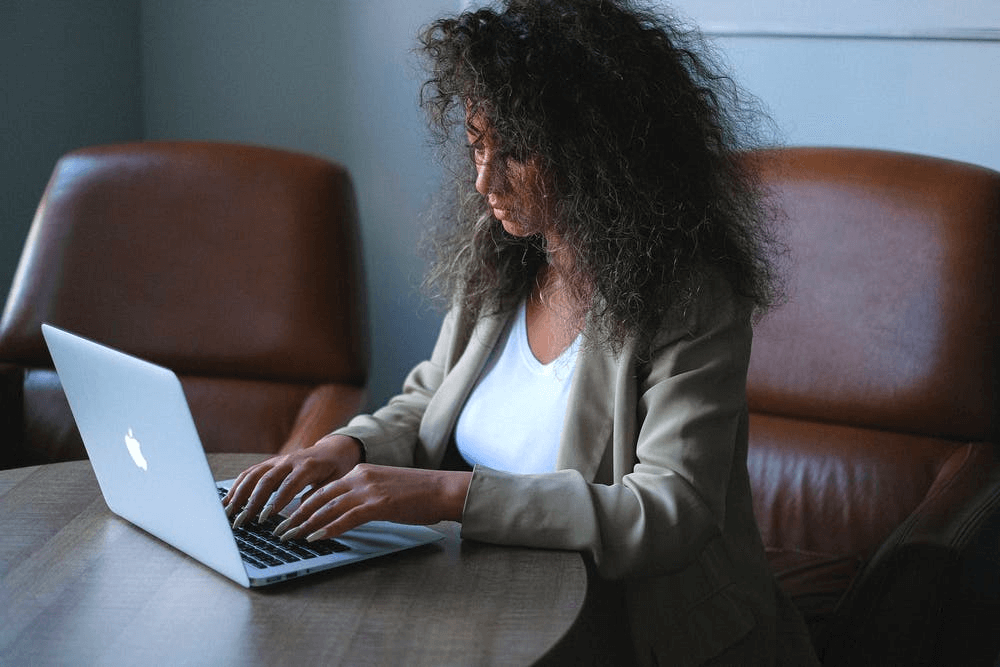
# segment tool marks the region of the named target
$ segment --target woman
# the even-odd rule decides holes
[[[429,280],[451,303],[431,358],[410,372],[401,394],[373,414],[360,416],[304,451],[273,458],[242,473],[225,501],[236,523],[278,511],[309,484],[313,493],[277,530],[283,537],[328,538],[374,518],[413,523],[461,520],[463,539],[582,551],[602,578],[616,582],[625,600],[636,659],[656,664],[770,664],[814,661],[803,626],[771,575],[750,506],[745,386],[753,312],[769,305],[773,285],[763,210],[752,182],[737,168],[734,117],[723,108],[732,87],[688,47],[689,38],[653,14],[611,0],[508,0],[501,12],[486,9],[440,20],[423,32],[422,46],[432,71],[422,101],[445,145],[461,130],[471,154],[458,173],[455,211],[437,232],[437,256]]]

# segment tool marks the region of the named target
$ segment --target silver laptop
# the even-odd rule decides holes
[[[113,512],[245,587],[260,586],[434,542],[444,536],[428,527],[373,521],[331,540],[309,543],[303,541],[269,544],[271,526],[252,525],[233,530],[219,500],[232,480],[214,482],[180,382],[172,371],[117,351],[44,323],[43,333],[106,502]]]

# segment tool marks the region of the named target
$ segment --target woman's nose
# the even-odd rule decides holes
[[[478,192],[485,197],[491,192],[495,192],[497,188],[496,179],[497,175],[492,155],[488,154],[476,162],[477,175],[475,183],[475,187]]]

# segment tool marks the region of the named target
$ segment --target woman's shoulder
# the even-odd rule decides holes
[[[685,340],[690,340],[712,335],[717,332],[737,330],[748,338],[751,334],[751,323],[753,311],[753,305],[750,300],[742,297],[737,293],[721,271],[713,271],[708,273],[702,282],[695,288],[695,292],[683,312],[672,314],[666,317],[648,345],[649,352],[655,357],[656,351]]]

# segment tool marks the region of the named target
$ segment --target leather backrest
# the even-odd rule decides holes
[[[751,160],[787,217],[787,302],[767,315],[757,328],[749,372],[748,393],[752,411],[801,419],[964,440],[994,440],[997,432],[998,343],[1000,286],[996,257],[1000,232],[1000,174],[985,168],[934,158],[872,150],[795,148],[751,154]]]
[[[294,381],[334,381],[363,386],[367,372],[366,319],[353,190],[345,169],[321,159],[274,149],[225,144],[179,142],[127,144],[89,148],[70,153],[59,161],[36,214],[0,327],[0,359],[30,367],[51,367],[38,327],[46,321],[168,366],[183,375]]]
[[[853,612],[844,599],[849,588],[861,605],[880,605],[880,573],[894,558],[894,549],[928,526],[938,543],[947,544],[950,521],[970,511],[966,506],[996,462],[997,407],[1000,370],[996,250],[1000,239],[1000,174],[981,167],[920,156],[859,149],[790,148],[749,154],[746,158],[782,213],[779,222],[788,251],[783,268],[787,298],[756,325],[747,384],[751,414],[748,464],[755,514],[770,562],[779,582],[805,615],[819,650]]]

